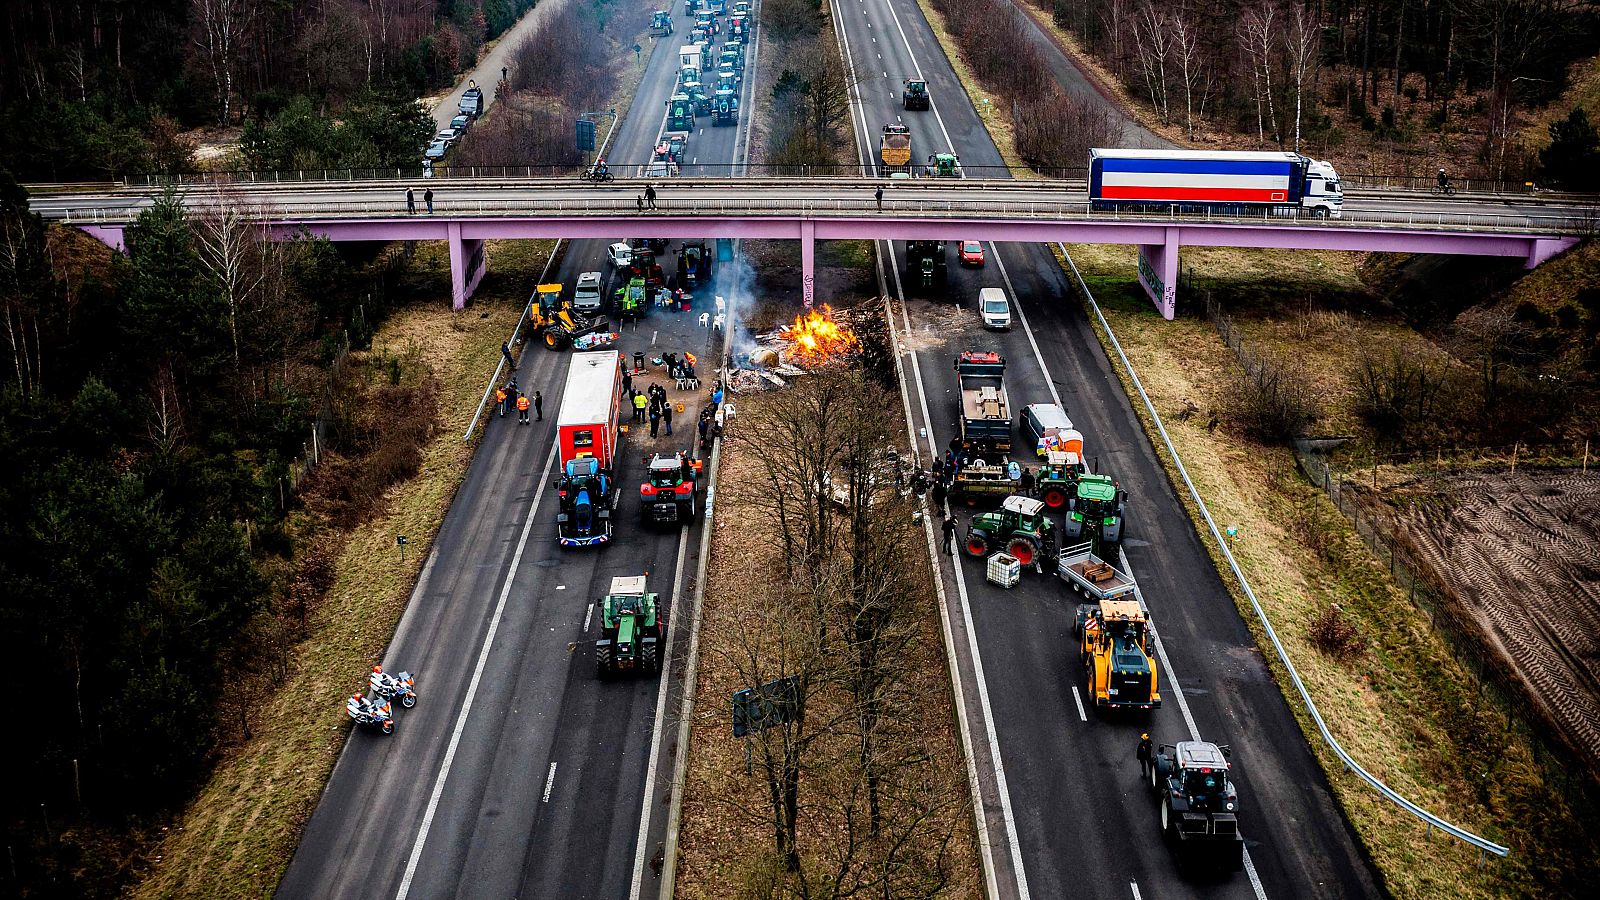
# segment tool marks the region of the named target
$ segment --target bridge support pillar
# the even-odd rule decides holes
[[[811,220],[802,220],[800,224],[800,240],[801,244],[803,304],[806,309],[811,309],[814,303],[816,223]]]
[[[453,309],[462,310],[475,289],[481,281],[486,269],[486,253],[483,240],[463,239],[461,222],[452,222],[447,225],[451,274]]]
[[[86,225],[78,227],[84,232],[105,244],[112,249],[126,255],[127,251],[125,240],[125,227],[118,225]]]
[[[1171,320],[1175,317],[1175,295],[1178,272],[1179,246],[1179,229],[1175,227],[1165,228],[1164,243],[1139,246],[1138,275],[1140,283],[1164,319]]]
[[[1579,241],[1575,238],[1567,237],[1557,237],[1555,238],[1536,238],[1531,241],[1528,255],[1525,261],[1525,268],[1530,270],[1535,268],[1552,257],[1569,249]]]

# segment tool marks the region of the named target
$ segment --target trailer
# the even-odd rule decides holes
[[[1260,215],[1264,213],[1291,216],[1307,214],[1320,218],[1340,218],[1343,198],[1339,178],[1331,164],[1288,151],[1212,151],[1112,149],[1090,149],[1089,186],[1091,209],[1099,211],[1207,213],[1221,215]]]
[[[1003,380],[1006,360],[997,352],[964,351],[955,361],[959,389],[960,439],[963,448],[983,452],[993,451],[1003,455],[1011,450],[1011,422],[1007,395]]]
[[[1132,577],[1094,554],[1092,542],[1086,542],[1064,548],[1059,557],[1057,565],[1059,575],[1092,602],[1104,602],[1134,595],[1136,591],[1136,582]]]
[[[557,421],[560,461],[564,470],[567,463],[577,459],[593,458],[602,470],[611,471],[617,447],[622,391],[621,354],[615,350],[574,353],[571,359],[560,411]]]

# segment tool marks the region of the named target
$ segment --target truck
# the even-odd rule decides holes
[[[1011,450],[1011,420],[1007,395],[1004,383],[1005,360],[997,351],[968,351],[961,352],[955,362],[959,391],[960,444],[963,448],[977,452],[994,452],[1003,455]]]
[[[1204,741],[1186,741],[1175,744],[1161,744],[1154,750],[1149,771],[1149,786],[1160,806],[1160,820],[1163,836],[1172,847],[1180,868],[1238,871],[1244,868],[1244,840],[1238,826],[1240,799],[1230,774],[1229,747]]]
[[[561,408],[557,418],[559,460],[563,467],[574,460],[593,458],[601,470],[611,471],[616,452],[622,392],[621,354],[615,350],[574,353],[570,359]]]
[[[1151,653],[1147,615],[1137,599],[1111,599],[1092,604],[1079,604],[1075,617],[1075,633],[1079,643],[1080,662],[1085,670],[1087,695],[1096,709],[1152,710],[1161,706],[1156,663]]]
[[[903,123],[887,123],[882,128],[880,143],[880,158],[885,174],[898,171],[909,171],[911,156],[911,134],[908,126]]]
[[[458,104],[458,110],[460,114],[475,118],[480,117],[484,109],[484,99],[482,90],[474,84],[465,91]]]
[[[914,286],[930,289],[942,287],[947,283],[948,275],[947,251],[944,241],[930,240],[908,240],[906,244],[906,271],[907,281]]]
[[[701,463],[682,450],[675,453],[657,453],[648,461],[646,480],[640,485],[641,517],[644,524],[654,526],[676,526],[692,523],[697,515],[697,488]]]
[[[658,10],[653,13],[650,27],[652,36],[661,37],[669,36],[674,33],[674,27],[670,10]]]
[[[1264,212],[1288,216],[1308,215],[1318,218],[1340,218],[1343,198],[1339,177],[1331,164],[1288,151],[1213,151],[1118,149],[1091,148],[1088,183],[1091,209],[1098,211],[1147,211],[1259,216]]]
[[[662,660],[662,643],[665,633],[665,612],[658,595],[647,590],[647,575],[613,577],[610,592],[597,603],[601,616],[601,636],[595,643],[596,675],[603,680],[624,672],[652,675],[660,674]]]

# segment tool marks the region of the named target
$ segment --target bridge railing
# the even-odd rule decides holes
[[[1346,209],[1341,219],[1320,218],[1308,212],[1263,210],[1259,215],[1220,215],[1179,210],[1097,211],[1080,199],[986,199],[983,195],[905,199],[886,196],[880,208],[864,186],[847,196],[735,198],[711,192],[704,196],[681,196],[676,192],[662,196],[659,214],[722,217],[826,218],[889,215],[935,218],[957,217],[1169,224],[1268,225],[1275,226],[1416,228],[1590,236],[1600,233],[1600,208],[1580,215],[1539,215],[1369,209]],[[620,216],[642,212],[637,198],[616,193],[514,198],[435,199],[432,217],[465,218]],[[253,203],[234,196],[256,221],[291,223],[357,218],[427,219],[428,213],[407,214],[403,199],[309,199]],[[48,197],[38,197],[32,208],[48,219],[76,225],[126,225],[151,201],[141,197],[121,206],[51,204]],[[194,209],[206,208],[205,196],[191,198]]]

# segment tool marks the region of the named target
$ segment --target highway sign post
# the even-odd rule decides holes
[[[576,149],[581,152],[592,152],[596,149],[595,138],[595,122],[588,119],[581,118],[576,121]]]

